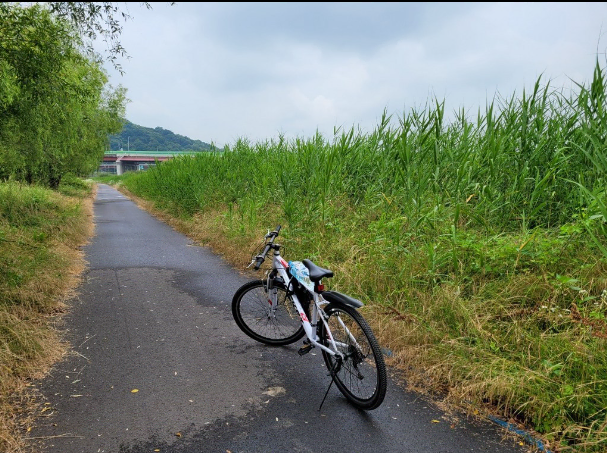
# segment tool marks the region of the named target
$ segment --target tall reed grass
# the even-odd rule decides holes
[[[507,98],[497,96],[476,114],[459,110],[452,121],[446,121],[444,103],[434,98],[424,107],[395,118],[385,113],[373,132],[338,128],[330,139],[319,135],[287,141],[283,136],[254,144],[243,138],[219,152],[172,160],[143,173],[128,175],[123,182],[130,191],[178,217],[203,219],[215,215],[215,225],[228,239],[255,238],[278,223],[285,224],[283,240],[292,259],[310,258],[337,271],[333,284],[367,302],[367,310],[384,345],[396,352],[391,362],[405,370],[410,384],[446,393],[452,402],[470,401],[516,419],[540,432],[555,450],[607,451],[607,273],[606,206],[607,146],[606,75],[597,61],[590,85],[580,84],[568,94],[538,80],[532,89]]]

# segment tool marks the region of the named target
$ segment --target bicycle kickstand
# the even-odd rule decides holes
[[[320,413],[323,404],[335,379],[335,376],[341,366],[341,358],[338,358],[333,366],[330,371],[329,375],[331,376],[331,380],[321,403],[318,410]]]

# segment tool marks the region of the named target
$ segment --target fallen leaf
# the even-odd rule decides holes
[[[438,420],[433,419],[432,422],[433,423],[440,423],[440,421]]]
[[[178,431],[175,435],[178,437],[181,437],[183,435],[179,432]]]
[[[270,387],[264,392],[261,393],[274,397],[275,396],[276,396],[287,393],[286,392],[286,390],[282,387]]]
[[[133,389],[132,388],[131,393],[136,393],[140,390],[136,389]]]

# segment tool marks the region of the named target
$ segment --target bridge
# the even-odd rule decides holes
[[[141,171],[145,170],[159,162],[166,161],[175,157],[185,155],[194,155],[206,151],[113,151],[106,151],[103,158],[103,161],[98,168],[98,173],[108,173],[120,175],[128,171]]]

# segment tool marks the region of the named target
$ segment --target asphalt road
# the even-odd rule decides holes
[[[392,371],[385,403],[374,411],[364,412],[353,408],[333,385],[320,412],[319,406],[330,382],[320,354],[297,355],[298,344],[277,348],[266,347],[245,336],[232,321],[230,302],[235,290],[248,279],[216,256],[137,207],[133,202],[109,186],[100,185],[95,203],[96,235],[85,250],[89,268],[63,324],[74,350],[38,386],[48,408],[30,433],[37,451],[62,453],[225,452],[410,452],[423,453],[500,452],[509,453],[528,451],[516,439],[506,438],[500,428],[488,421],[476,421],[443,413],[419,395],[403,390]]]

